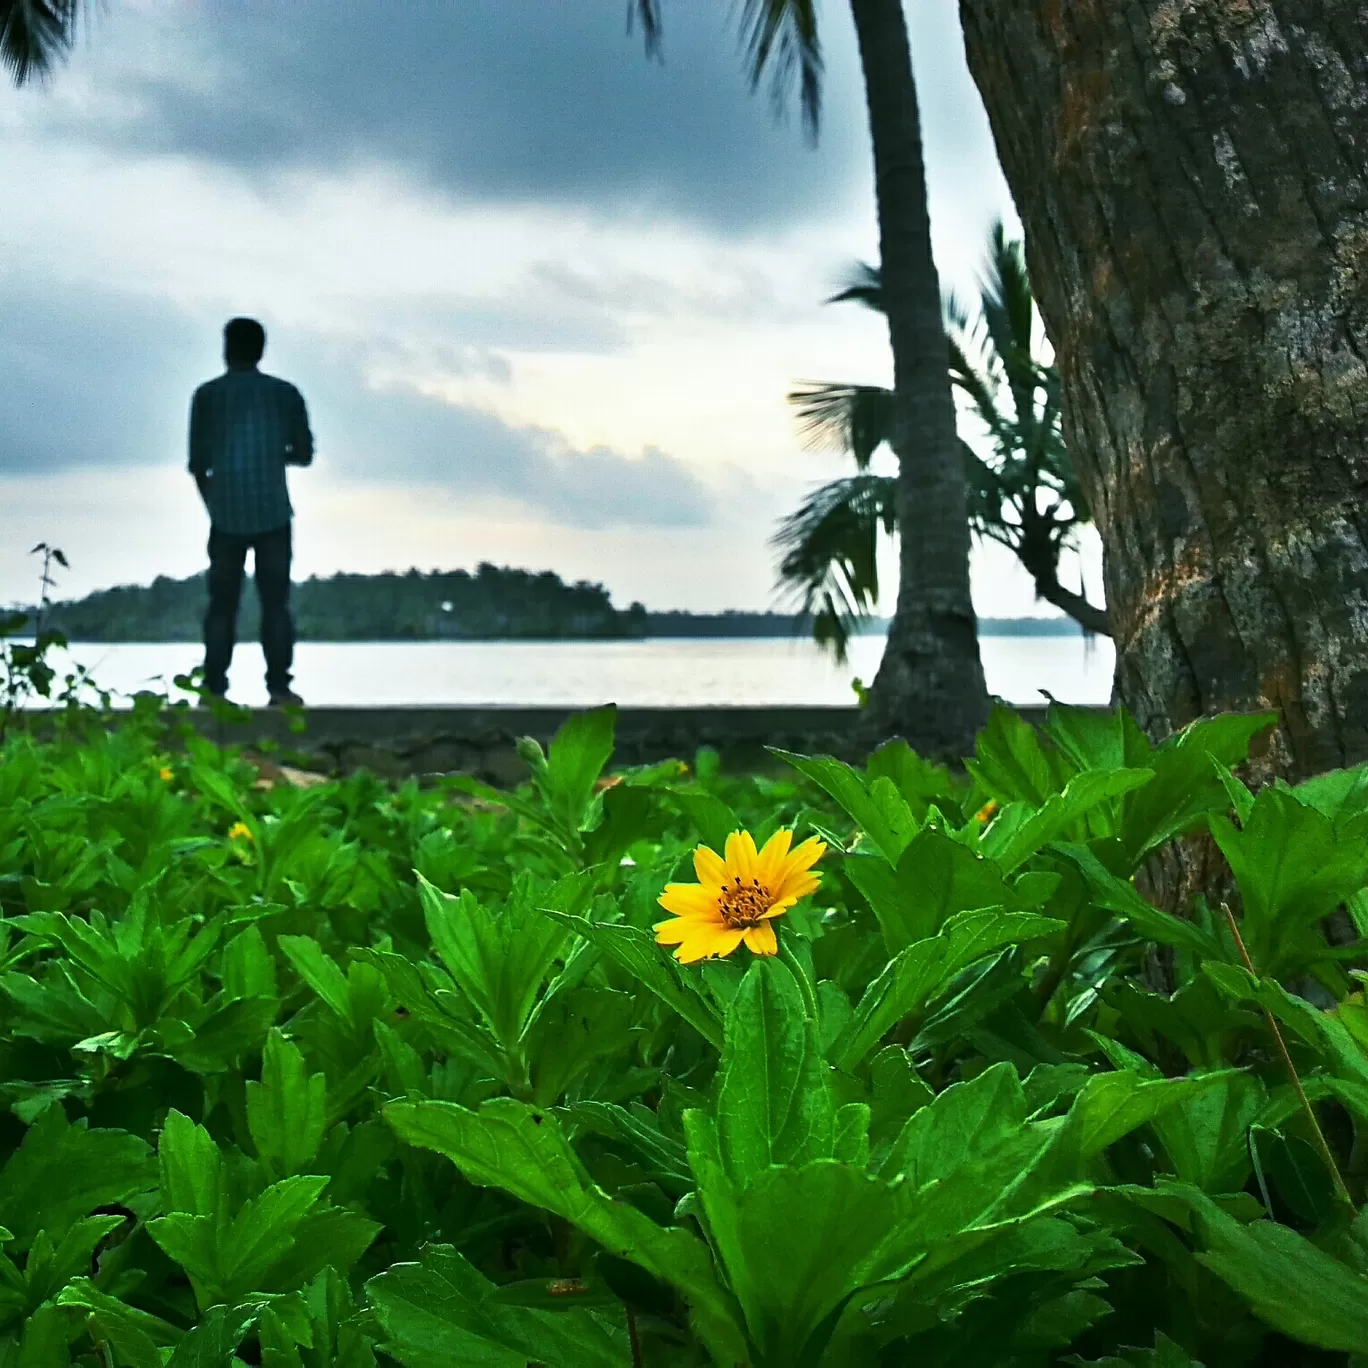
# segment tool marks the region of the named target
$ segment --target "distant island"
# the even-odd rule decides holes
[[[632,639],[651,637],[789,637],[807,634],[809,623],[801,614],[730,610],[722,613],[651,612],[638,602],[619,610],[604,585],[585,581],[567,583],[552,571],[537,572],[483,563],[475,570],[336,575],[310,578],[294,585],[292,603],[299,639],[320,641]],[[120,586],[50,605],[45,623],[75,642],[175,642],[200,640],[206,596],[204,573],[178,580],[160,576],[149,586]],[[1068,618],[979,619],[981,635],[1076,636],[1081,630]],[[239,630],[241,640],[255,639],[259,623],[254,587],[245,583]],[[863,629],[870,634],[885,632],[888,619],[874,618]],[[34,616],[32,606],[18,609]]]

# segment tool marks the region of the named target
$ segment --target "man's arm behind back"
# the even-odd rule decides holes
[[[288,416],[288,435],[284,460],[287,465],[308,466],[312,463],[314,447],[305,402],[302,395],[295,386],[283,382],[287,386],[286,405]]]

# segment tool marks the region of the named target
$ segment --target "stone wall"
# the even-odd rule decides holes
[[[295,734],[288,714],[266,710],[249,713],[244,721],[226,724],[201,711],[188,714],[202,733],[222,744],[258,745],[265,740],[312,768],[338,774],[364,768],[389,777],[464,772],[501,786],[525,779],[526,768],[516,755],[515,743],[522,736],[533,736],[545,746],[573,710],[561,708],[431,708],[425,707],[335,708],[310,708],[301,716],[306,729]],[[674,757],[690,761],[699,746],[714,746],[728,769],[782,769],[765,746],[857,759],[851,740],[859,710],[843,707],[621,708],[617,718],[614,764],[641,764]],[[1043,709],[1019,709],[1029,721],[1043,719]]]

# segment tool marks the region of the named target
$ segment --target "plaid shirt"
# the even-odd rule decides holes
[[[221,531],[251,536],[280,528],[290,521],[293,512],[288,496],[285,465],[307,466],[312,462],[313,444],[303,397],[293,384],[253,369],[232,369],[197,388],[192,400],[189,431],[189,470],[198,477],[208,475],[207,501],[213,526]]]

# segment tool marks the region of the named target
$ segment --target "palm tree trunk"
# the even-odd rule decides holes
[[[1254,769],[1254,779],[1296,778],[1368,759],[1368,270],[1368,72],[1368,10],[1357,0],[1275,0],[1174,5],[1135,0],[1060,5],[1059,0],[960,0],[968,63],[986,105],[1002,164],[1024,222],[1032,282],[1061,366],[1064,435],[1104,542],[1107,608],[1117,645],[1119,695],[1156,738],[1205,713],[1274,707],[1281,727]]]
[[[978,648],[976,620],[970,593],[967,503],[951,388],[946,369],[940,286],[931,250],[918,107],[901,0],[850,0],[863,66],[875,167],[882,281],[894,363],[893,448],[899,459],[900,576],[896,608],[884,656],[870,692],[868,723],[871,735],[901,735],[924,754],[957,759],[972,751],[974,734],[987,718],[988,700]]]

